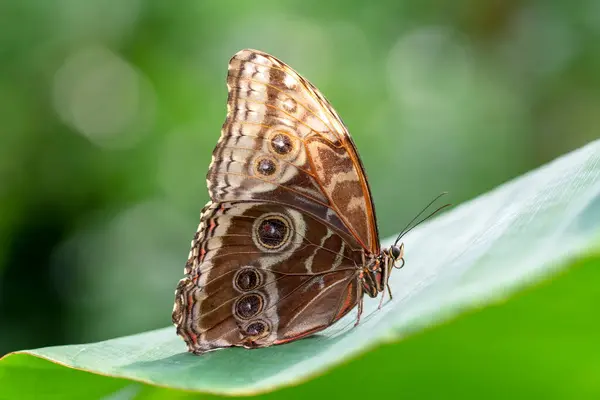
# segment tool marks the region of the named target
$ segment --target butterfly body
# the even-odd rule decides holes
[[[268,54],[253,50],[241,50],[230,60],[227,82],[228,92],[227,116],[207,174],[207,184],[211,200],[202,210],[200,223],[192,244],[185,270],[186,277],[179,282],[172,318],[178,333],[186,342],[190,351],[199,354],[221,348],[235,346],[254,348],[289,342],[323,330],[341,318],[358,305],[360,318],[363,296],[376,297],[387,288],[391,269],[399,260],[403,261],[403,245],[380,249],[375,213],[366,176],[355,146],[341,119],[316,88],[287,65]]]

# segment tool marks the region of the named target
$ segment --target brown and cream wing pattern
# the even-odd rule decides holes
[[[340,118],[324,97],[313,85],[284,63],[268,54],[254,50],[241,50],[230,60],[227,81],[228,92],[227,117],[206,179],[212,201],[262,200],[291,205],[316,217],[338,230],[340,234],[352,236],[358,245],[375,254],[380,251],[375,213],[367,180],[353,142]]]
[[[262,347],[285,342],[322,330],[351,310],[358,300],[357,264],[361,261],[361,251],[357,251],[334,231],[309,214],[289,207],[261,202],[220,202],[205,206],[197,233],[193,241],[186,269],[187,277],[181,280],[177,288],[173,319],[178,333],[186,342],[190,350],[198,354],[228,346]]]

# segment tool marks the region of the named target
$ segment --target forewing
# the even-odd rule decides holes
[[[230,60],[227,82],[228,90],[228,114],[206,179],[212,201],[266,200],[289,205],[300,209],[322,220],[344,234],[352,236],[357,244],[374,254],[379,253],[379,245],[376,220],[368,183],[358,153],[342,121],[321,93],[311,84],[286,64],[267,54],[254,50],[241,50]]]

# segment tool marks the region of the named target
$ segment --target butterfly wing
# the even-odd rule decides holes
[[[227,117],[207,177],[209,192],[213,201],[254,200],[276,201],[302,209],[351,236],[366,250],[374,254],[379,254],[379,243],[375,213],[368,184],[361,161],[351,138],[340,118],[325,98],[313,85],[284,63],[265,53],[254,50],[241,50],[230,60],[227,84],[229,93]]]
[[[212,202],[205,207],[186,267],[186,276],[177,287],[173,321],[191,351],[198,353],[229,346],[261,347],[293,340],[324,329],[352,309],[362,296],[358,275],[366,253],[379,254],[379,244],[375,217],[367,180],[353,142],[339,117],[315,87],[282,62],[264,53],[252,50],[242,50],[231,59],[227,81],[229,93],[227,117],[207,175],[207,184]]]
[[[356,262],[360,261],[360,255],[340,236],[312,216],[293,208],[261,202],[222,202],[211,204],[205,208],[186,268],[188,276],[180,281],[177,289],[173,318],[178,333],[187,343],[191,352],[202,353],[219,348],[232,346],[261,347],[293,340],[324,329],[353,308],[359,296]]]

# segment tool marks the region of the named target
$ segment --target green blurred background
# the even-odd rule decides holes
[[[266,51],[286,61],[320,88],[333,104],[352,132],[369,175],[383,238],[398,232],[417,210],[442,190],[449,190],[454,204],[469,199],[600,136],[600,2],[591,0],[576,2],[499,0],[350,2],[346,1],[304,1],[10,0],[0,2],[0,355],[16,349],[101,340],[169,325],[175,285],[180,278],[202,205],[207,201],[205,173],[225,115],[227,61],[236,51],[248,47]]]

